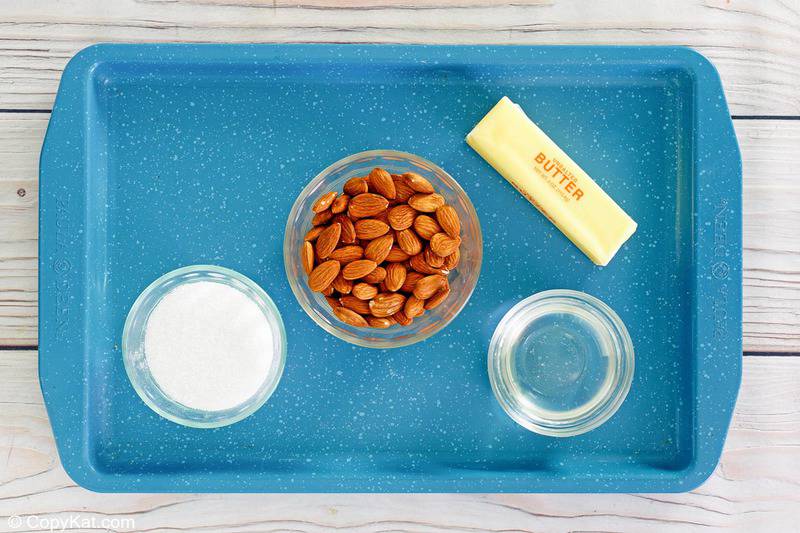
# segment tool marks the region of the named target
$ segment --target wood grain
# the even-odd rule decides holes
[[[800,358],[784,357],[745,358],[741,393],[721,463],[709,481],[691,493],[652,495],[465,495],[450,494],[428,495],[108,495],[92,493],[75,486],[60,467],[38,385],[36,373],[36,352],[16,351],[0,354],[0,396],[0,532],[7,525],[4,516],[35,514],[44,517],[134,517],[136,530],[163,528],[207,529],[217,531],[282,531],[325,532],[339,527],[358,532],[412,531],[575,531],[716,531],[720,530],[785,532],[797,531],[796,512],[800,504],[800,453]]]
[[[66,0],[31,0],[4,3],[0,33],[0,109],[50,109],[63,66],[76,51],[95,42],[352,42],[544,44],[616,44],[689,45],[709,57],[719,69],[734,115],[800,115],[800,47],[800,7],[796,0],[686,0],[682,2],[611,2],[494,0],[487,2],[476,0],[258,0]]]
[[[800,121],[753,120],[736,120],[735,124],[743,155],[744,171],[744,350],[759,352],[800,352],[800,240],[797,236],[800,225],[800,209],[793,199],[800,197]],[[37,197],[38,155],[48,115],[37,115],[0,113],[0,151],[3,161],[0,171],[0,346],[29,346],[36,344],[37,294]],[[24,197],[18,194],[20,189],[27,191]]]

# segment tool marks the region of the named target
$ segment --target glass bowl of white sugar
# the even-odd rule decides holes
[[[250,279],[230,269],[208,265],[195,265],[174,270],[158,278],[145,289],[131,307],[123,329],[122,348],[125,368],[135,391],[152,410],[173,422],[196,428],[216,428],[234,423],[257,411],[275,391],[283,371],[286,352],[286,336],[280,313],[266,292]]]

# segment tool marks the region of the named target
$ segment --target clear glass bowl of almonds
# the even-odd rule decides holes
[[[352,155],[333,164],[317,175],[300,194],[289,215],[284,239],[284,261],[289,283],[299,303],[310,317],[326,331],[353,344],[375,348],[391,348],[409,345],[425,339],[446,327],[468,302],[478,280],[482,258],[482,236],[476,212],[466,193],[452,177],[433,163],[413,154],[388,150],[373,150]]]

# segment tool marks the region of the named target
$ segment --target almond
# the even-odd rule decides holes
[[[356,221],[354,225],[357,238],[364,240],[372,240],[384,235],[389,231],[389,225],[379,220],[368,218]]]
[[[445,262],[445,258],[438,255],[431,250],[430,247],[426,247],[425,251],[423,252],[425,261],[428,265],[434,268],[442,268]]]
[[[340,242],[344,244],[354,244],[356,240],[356,233],[354,225],[351,219],[345,214],[339,214],[333,217],[332,222],[341,224],[341,229]]]
[[[394,239],[393,235],[389,234],[377,238],[369,242],[364,251],[365,258],[374,261],[378,264],[382,263],[389,253],[393,245]]]
[[[418,254],[411,257],[410,260],[410,267],[414,270],[423,274],[429,275],[436,274],[446,275],[449,272],[445,269],[441,268],[436,268],[431,266],[426,262],[424,258],[424,254]]]
[[[346,194],[342,194],[336,198],[333,202],[330,207],[332,213],[337,214],[344,212],[346,210],[350,197]]]
[[[349,280],[344,279],[342,273],[340,272],[330,285],[341,294],[344,295],[350,294],[353,288],[353,282]]]
[[[319,213],[328,209],[336,198],[338,194],[334,191],[332,191],[322,195],[313,203],[312,208],[313,213]]]
[[[399,324],[403,326],[407,326],[411,324],[413,320],[405,315],[402,310],[394,314],[391,318],[395,320]]]
[[[388,217],[389,223],[394,230],[404,230],[410,228],[418,214],[418,212],[413,207],[403,204],[391,208],[388,212]]]
[[[343,191],[352,197],[353,196],[368,192],[368,188],[367,181],[362,177],[354,177],[349,180],[344,184]]]
[[[401,291],[409,293],[413,291],[414,286],[418,280],[422,279],[425,275],[418,272],[412,270],[407,272],[405,278],[404,282],[400,288]]]
[[[312,242],[304,241],[301,251],[301,260],[303,269],[307,276],[309,275],[313,269],[314,265],[314,252]]]
[[[386,329],[397,323],[388,317],[382,318],[375,317],[369,316],[371,317],[367,317],[367,321],[370,326],[374,328],[381,329]]]
[[[373,219],[378,220],[388,225],[389,225],[388,213],[388,209],[377,214],[372,217]]]
[[[419,280],[415,285],[413,291],[414,296],[422,300],[429,298],[435,294],[440,289],[446,285],[447,281],[443,275],[429,275]]]
[[[405,177],[398,175],[392,175],[393,180],[395,185],[396,193],[396,200],[400,202],[406,202],[416,191],[409,186],[406,182]]]
[[[403,174],[403,176],[409,187],[415,191],[422,193],[434,193],[435,190],[431,183],[424,177],[416,173],[410,172]]]
[[[315,226],[307,232],[304,238],[305,241],[313,241],[317,239],[319,235],[325,228],[325,226]]]
[[[340,306],[340,303],[338,299],[333,297],[327,296],[325,296],[325,299],[329,306],[333,309]]]
[[[340,239],[342,225],[338,223],[334,223],[321,232],[315,243],[315,248],[316,254],[319,259],[325,259],[334,251],[338,244]]]
[[[404,295],[397,293],[383,293],[376,296],[376,297],[369,301],[369,308],[372,315],[376,317],[387,317],[395,314],[402,308],[405,302],[406,298]]]
[[[363,258],[364,250],[361,246],[353,245],[349,245],[336,249],[330,254],[329,258],[339,261],[343,265]]]
[[[429,241],[433,235],[442,231],[442,229],[434,219],[427,215],[419,215],[414,219],[413,227],[417,234],[421,237]]]
[[[439,224],[448,235],[453,238],[458,238],[460,234],[460,220],[456,211],[451,205],[443,205],[436,210],[436,217]]]
[[[419,238],[413,230],[414,229],[407,229],[396,232],[396,238],[398,245],[403,251],[412,256],[422,252],[423,246]]]
[[[444,198],[440,195],[436,193],[424,194],[418,193],[409,198],[408,203],[409,205],[418,211],[428,213],[433,213],[445,203]]]
[[[402,263],[391,263],[386,268],[386,277],[384,281],[386,289],[393,292],[398,291],[403,285],[406,279],[407,271]]]
[[[425,301],[424,307],[427,311],[433,309],[439,305],[449,296],[450,292],[449,285],[438,290],[435,294]]]
[[[324,211],[320,212],[315,215],[312,220],[312,225],[317,226],[328,223],[331,219],[333,217],[333,213],[329,210]]]
[[[369,283],[374,284],[383,282],[387,275],[387,271],[385,268],[378,266],[371,273],[367,275],[362,278],[363,281]]]
[[[335,291],[335,290],[332,285],[332,284],[327,286],[327,287],[320,291],[325,297],[331,297]]]
[[[329,260],[320,264],[314,268],[309,276],[308,281],[309,288],[313,291],[317,292],[321,292],[328,288],[339,273],[340,269],[340,262],[333,260]]]
[[[388,208],[388,200],[380,195],[372,193],[363,193],[353,197],[349,202],[348,207],[348,214],[353,218],[366,218],[377,214]]]
[[[420,299],[413,295],[408,297],[404,305],[403,311],[406,316],[412,319],[424,313],[424,307],[425,301]]]
[[[368,324],[364,317],[353,311],[344,307],[337,307],[333,309],[334,314],[344,323],[357,327],[368,327]]]
[[[433,252],[443,257],[447,257],[456,251],[460,245],[461,241],[460,237],[453,238],[445,233],[437,233],[430,239],[430,247]]]
[[[391,176],[387,171],[381,168],[374,168],[370,173],[368,178],[371,188],[377,193],[390,200],[396,199],[396,189]]]
[[[377,287],[368,283],[361,282],[354,285],[351,292],[353,296],[362,300],[369,300],[375,297],[378,293]]]
[[[370,310],[368,301],[361,300],[351,295],[341,297],[339,300],[341,305],[357,313],[364,315],[370,314]]]
[[[456,268],[459,262],[460,258],[460,248],[457,248],[453,253],[446,257],[445,256],[443,267],[448,270],[452,270]]]
[[[343,277],[349,280],[353,280],[361,278],[367,275],[374,270],[377,266],[376,262],[366,259],[360,259],[347,264],[343,269]]]
[[[408,260],[410,256],[407,253],[397,246],[393,246],[390,251],[385,260],[389,262],[402,262]]]

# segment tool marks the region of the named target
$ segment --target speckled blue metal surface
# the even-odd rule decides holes
[[[66,470],[81,485],[99,491],[579,491],[684,491],[698,485],[712,472],[719,458],[739,384],[741,366],[741,168],[737,145],[717,73],[702,56],[683,48],[204,45],[99,45],[80,52],[65,69],[42,154],[40,205],[40,377],[60,456]],[[290,292],[282,264],[282,228],[295,197],[314,173],[346,155],[377,147],[417,153],[447,169],[467,191],[479,213],[485,240],[483,272],[470,304],[447,329],[423,343],[390,352],[358,348],[327,335],[304,314]],[[289,343],[285,374],[273,398],[256,414],[233,426],[212,430],[187,429],[160,418],[139,400],[125,376],[119,344],[125,315],[141,289],[164,272],[198,262],[234,268],[263,285],[283,314]],[[532,293],[551,288],[574,288],[597,296],[614,308],[629,328],[636,350],[636,372],[630,394],[616,415],[597,430],[562,440],[529,433],[505,415],[493,397],[486,373],[486,350],[495,325],[513,304]],[[636,219],[640,228],[607,268],[596,267],[464,143],[464,136],[502,95],[509,95]]]

